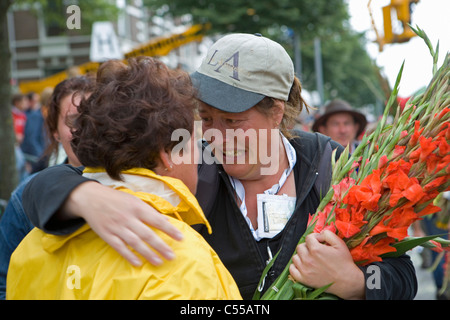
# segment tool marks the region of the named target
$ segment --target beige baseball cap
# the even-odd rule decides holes
[[[290,90],[294,80],[294,68],[292,60],[286,51],[280,44],[258,34],[246,34],[238,33],[224,36],[212,45],[198,70],[191,75],[194,86],[197,88],[200,100],[218,109],[229,112],[242,112],[249,109],[258,103],[266,96],[286,101],[288,100]]]

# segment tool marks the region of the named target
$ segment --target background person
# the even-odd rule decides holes
[[[330,137],[335,141],[339,143],[344,147],[350,146],[348,147],[351,154],[356,148],[359,142],[358,140],[360,136],[365,130],[367,123],[366,117],[361,113],[353,109],[347,101],[339,100],[333,100],[324,107],[325,111],[313,124],[312,129],[315,132],[319,132]]]
[[[70,129],[67,125],[67,118],[71,117],[77,113],[76,105],[82,96],[89,94],[95,82],[91,79],[86,77],[78,77],[67,80],[64,80],[56,86],[54,91],[47,104],[45,122],[45,126],[50,143],[45,152],[49,156],[56,156],[59,152],[59,143],[63,140],[69,143],[63,143],[65,149],[67,148],[64,162],[72,166],[79,166],[80,163],[71,149],[70,142]],[[11,255],[18,245],[23,239],[34,227],[24,211],[22,201],[22,193],[26,185],[35,175],[31,175],[21,182],[13,192],[9,200],[4,213],[0,221],[0,299],[5,299],[6,295],[6,279]],[[57,190],[51,190],[51,192],[60,192]]]
[[[27,97],[22,94],[14,94],[12,98],[12,108],[13,126],[15,134],[15,147],[16,167],[19,177],[19,182],[24,180],[28,176],[28,172],[26,168],[26,162],[24,154],[20,147],[24,139],[25,132],[25,128],[27,120],[26,112],[28,107]]]
[[[45,140],[44,149],[42,153],[38,159],[37,162],[32,165],[31,174],[35,173],[42,170],[50,165],[60,164],[65,160],[65,156],[61,155],[62,159],[55,158],[55,153],[48,153],[48,145],[53,142],[53,139],[50,137],[45,123],[48,112],[49,104],[54,88],[52,87],[47,87],[43,89],[40,95],[40,113],[42,114],[44,121],[44,131],[43,136]],[[55,159],[55,161],[51,162],[50,159]],[[59,150],[64,150],[61,146]]]
[[[87,224],[69,236],[53,236],[34,228],[12,254],[7,280],[7,299],[241,299],[239,291],[233,279],[216,254],[202,237],[187,224],[204,224],[210,227],[194,195],[197,183],[197,167],[193,158],[189,163],[175,164],[170,151],[178,143],[171,140],[172,131],[182,128],[192,133],[194,120],[194,92],[188,74],[169,70],[163,63],[151,58],[128,59],[128,65],[118,61],[105,62],[98,71],[96,86],[91,96],[79,104],[79,115],[74,120],[72,146],[79,160],[87,166],[84,174],[122,192],[134,195],[166,215],[167,219],[183,233],[183,242],[178,242],[161,233],[157,234],[170,243],[179,258],[157,267],[147,263],[136,269],[94,233]],[[183,152],[194,155],[196,144],[192,137]]]
[[[27,119],[24,132],[24,138],[20,146],[25,156],[27,165],[27,171],[31,174],[44,153],[47,143],[47,139],[44,124],[44,118],[41,107],[42,107],[40,100],[40,95],[34,92],[27,93],[27,97],[29,106],[26,112]]]

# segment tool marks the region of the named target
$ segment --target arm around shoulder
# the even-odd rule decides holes
[[[60,220],[56,215],[64,211],[64,206],[71,192],[81,184],[88,181],[92,181],[82,176],[82,168],[76,168],[69,165],[58,165],[47,168],[36,175],[27,185],[24,190],[22,198],[24,209],[29,218],[34,225],[46,232],[54,234],[69,234],[81,226],[85,222],[81,219],[65,220]]]

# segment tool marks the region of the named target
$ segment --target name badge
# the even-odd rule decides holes
[[[272,238],[280,232],[284,228],[295,209],[296,198],[285,195],[281,195],[257,194],[258,226],[257,235],[261,238]]]

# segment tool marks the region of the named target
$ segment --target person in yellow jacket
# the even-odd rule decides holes
[[[128,65],[118,61],[105,62],[99,69],[94,93],[79,104],[79,117],[74,121],[72,146],[78,158],[86,167],[83,174],[96,181],[135,196],[167,216],[170,222],[183,233],[183,241],[176,241],[161,231],[155,229],[156,234],[174,249],[176,257],[158,266],[145,262],[139,267],[133,266],[104,241],[86,224],[70,235],[65,236],[48,234],[35,228],[25,238],[12,255],[7,278],[7,299],[210,299],[242,299],[238,288],[230,274],[212,248],[190,225],[205,224],[211,233],[211,229],[194,195],[197,182],[197,165],[193,158],[196,146],[193,137],[188,141],[184,141],[181,153],[193,161],[177,162],[173,151],[179,142],[171,141],[172,131],[183,128],[192,134],[195,102],[193,90],[187,74],[168,69],[162,62],[148,57],[128,60]]]

